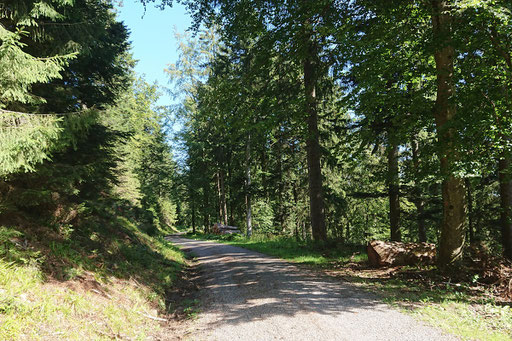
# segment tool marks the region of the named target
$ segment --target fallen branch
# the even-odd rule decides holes
[[[169,320],[161,318],[152,316],[138,311],[135,312],[147,318],[158,321],[166,322]]]
[[[105,296],[110,299],[112,299],[112,296],[108,294],[105,292],[100,291],[95,289],[89,289],[92,291],[100,295]]]

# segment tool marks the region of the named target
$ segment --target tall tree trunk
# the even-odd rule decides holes
[[[313,33],[308,29],[306,29],[306,38],[304,42],[306,45],[304,62],[303,62],[306,105],[307,121],[308,128],[306,142],[309,185],[310,211],[310,216],[313,239],[316,241],[324,241],[327,239],[324,212],[323,182],[321,168],[321,152],[319,140],[318,118],[316,94],[317,70],[317,53],[315,45],[313,41]],[[305,26],[307,27],[310,25],[308,21]]]
[[[224,225],[228,225],[227,205],[226,199],[225,182],[225,177],[224,172],[222,169],[220,172],[221,200],[222,216],[222,220]]]
[[[246,152],[245,156],[246,168],[246,214],[247,237],[250,238],[252,235],[252,220],[251,189],[251,149],[251,136],[249,133],[247,140]]]
[[[484,199],[482,195],[476,194],[475,197],[474,213],[475,217],[474,236],[475,241],[479,241],[482,235],[482,229],[484,214],[483,215],[484,205]],[[478,184],[475,189],[475,193],[480,193],[486,186],[485,181],[485,177],[482,176],[480,179]]]
[[[462,178],[454,174],[453,168],[457,159],[456,144],[455,146],[457,130],[452,124],[456,115],[456,107],[454,97],[454,90],[453,77],[454,71],[453,60],[455,52],[451,39],[451,29],[452,19],[450,14],[451,2],[446,0],[432,0],[432,21],[435,46],[434,56],[436,65],[437,81],[437,95],[435,105],[435,118],[438,141],[440,149],[440,169],[443,180],[442,186],[443,216],[440,241],[438,262],[442,267],[451,265],[461,258],[465,239],[465,225],[466,215],[464,182]]]
[[[195,202],[193,197],[191,197],[191,211],[192,227],[193,231],[192,231],[195,235],[196,231],[196,223],[195,206]]]
[[[511,162],[511,156],[507,153],[500,158],[498,166],[499,168],[499,176],[500,198],[502,237],[504,256],[512,260],[512,182],[510,170]]]
[[[207,233],[211,232],[210,231],[210,223],[209,204],[208,183],[207,181],[204,181],[203,186],[203,217],[204,231]]]
[[[412,155],[415,181],[414,186],[414,198],[413,200],[416,207],[417,213],[418,234],[418,238],[419,242],[425,242],[427,241],[425,221],[424,214],[424,202],[421,189],[419,183],[420,176],[419,171],[419,158],[418,153],[419,149],[418,147],[418,143],[415,136],[413,136],[411,142]]]
[[[229,225],[233,226],[235,225],[234,218],[234,210],[233,189],[233,179],[232,174],[231,157],[229,158],[228,167],[228,180],[229,178],[228,185],[229,205],[228,204],[229,210]]]
[[[283,136],[281,129],[279,129],[279,138],[277,142],[277,161],[278,183],[278,195],[277,199],[278,205],[276,220],[279,229],[282,233],[285,227],[284,224],[284,209],[283,198],[284,186],[283,175],[282,158]]]
[[[298,207],[298,197],[297,186],[296,181],[293,181],[292,188],[293,197],[294,201],[295,213],[295,223],[297,234],[298,236],[298,231],[300,223],[299,217],[299,213],[297,209]],[[304,231],[302,231],[303,239],[304,240],[305,240],[305,236]]]
[[[219,222],[225,224],[223,225],[227,225],[227,210],[225,196],[224,175],[222,170],[219,165],[219,169],[217,173],[217,185],[218,193],[219,215]]]
[[[391,236],[391,241],[401,241],[400,220],[400,209],[399,186],[399,176],[398,153],[398,145],[395,142],[388,147],[387,157],[388,155],[388,187],[389,207],[390,205],[389,213]]]
[[[218,210],[218,214],[217,221],[220,223],[222,220],[222,205],[221,194],[220,175],[220,165],[219,168],[216,174],[217,186],[217,196]]]
[[[465,178],[465,184],[467,192],[466,195],[467,195],[468,215],[468,238],[470,243],[476,242],[475,241],[474,234],[474,224],[473,219],[474,221],[473,204],[471,185],[471,182],[469,178]]]
[[[347,220],[347,223],[345,229],[345,243],[349,243],[351,237],[350,232],[350,220]]]

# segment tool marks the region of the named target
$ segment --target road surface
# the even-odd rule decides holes
[[[171,242],[196,256],[201,266],[201,311],[197,319],[190,327],[188,340],[252,340],[256,341],[275,340],[308,341],[323,340],[457,340],[454,336],[449,336],[444,333],[390,307],[371,294],[341,280],[299,268],[287,262],[252,251],[237,247],[206,241],[189,240],[179,236],[167,237]]]

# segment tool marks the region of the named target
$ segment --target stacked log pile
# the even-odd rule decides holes
[[[241,233],[240,229],[238,227],[225,225],[219,223],[215,223],[211,229],[212,233],[221,235],[228,234],[232,234]]]
[[[432,264],[435,262],[436,252],[435,244],[425,243],[413,243],[393,242],[389,242],[377,240],[372,240],[367,247],[368,258],[371,265],[375,267],[384,266],[411,265],[415,265],[419,263],[426,264]]]

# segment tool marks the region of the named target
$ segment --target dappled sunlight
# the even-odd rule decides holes
[[[351,284],[297,267],[284,261],[266,256],[262,254],[237,247],[204,241],[196,241],[170,236],[171,241],[197,257],[201,270],[201,285],[204,292],[204,301],[199,322],[199,333],[207,334],[209,339],[220,339],[221,332],[236,338],[243,330],[255,324],[260,332],[254,338],[265,337],[265,333],[270,326],[275,329],[271,335],[290,336],[283,333],[291,333],[299,339],[315,338],[336,339],[347,339],[352,334],[375,339],[380,335],[382,327],[388,330],[418,328],[424,331],[428,329],[407,316],[402,315],[381,302],[376,296],[358,289]],[[370,325],[361,330],[361,322],[372,320],[379,321],[378,325]]]

